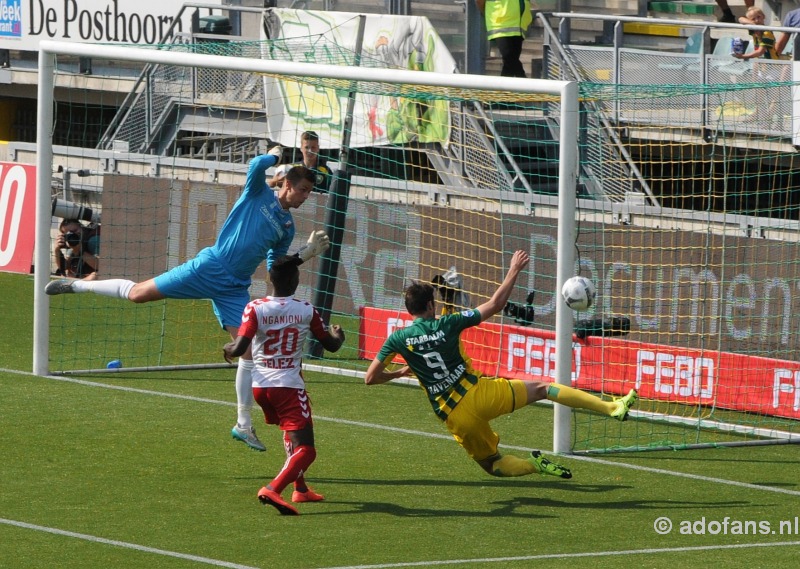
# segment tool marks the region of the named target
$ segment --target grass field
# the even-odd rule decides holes
[[[284,455],[278,430],[261,425],[259,434],[269,449],[259,454],[230,439],[229,430],[235,419],[232,369],[57,378],[31,376],[32,278],[0,273],[5,322],[0,333],[0,490],[0,568],[174,568],[225,567],[285,569],[430,567],[493,568],[540,567],[547,562],[575,568],[646,567],[795,567],[800,551],[800,460],[796,445],[610,455],[598,459],[562,457],[575,476],[567,481],[541,477],[502,479],[489,477],[466,457],[433,416],[420,389],[404,386],[365,387],[360,380],[316,373],[307,374],[316,420],[318,456],[307,477],[314,488],[326,496],[326,502],[300,505],[301,517],[283,517],[256,501],[256,493],[282,465]],[[551,448],[551,408],[529,407],[494,424],[509,452]],[[659,518],[669,518],[674,528],[662,536],[653,528]]]

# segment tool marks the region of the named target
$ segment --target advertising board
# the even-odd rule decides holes
[[[0,49],[37,51],[40,40],[51,40],[72,42],[145,44],[150,45],[159,43],[178,16],[184,2],[170,0],[0,0]],[[176,25],[176,32],[191,30],[191,10],[185,10]],[[222,4],[221,0],[209,0],[206,4]]]

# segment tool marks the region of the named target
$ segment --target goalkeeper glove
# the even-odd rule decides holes
[[[300,249],[296,254],[303,262],[307,261],[313,257],[322,253],[330,247],[330,240],[327,234],[323,230],[318,230],[312,232],[308,239],[307,244]]]
[[[283,154],[283,147],[280,145],[276,145],[268,150],[266,154],[274,156],[278,159],[273,166],[278,166],[282,162]]]

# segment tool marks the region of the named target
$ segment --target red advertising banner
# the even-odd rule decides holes
[[[579,388],[615,394],[622,394],[635,387],[642,397],[690,405],[713,405],[720,408],[796,419],[800,419],[800,363],[768,358],[707,350],[701,350],[631,341],[619,338],[588,337],[584,340],[573,340],[573,385]],[[464,347],[475,368],[486,374],[512,378],[552,381],[555,375],[555,336],[553,332],[520,326],[485,322],[462,333]],[[397,328],[410,324],[414,319],[405,312],[363,307],[360,311],[359,356],[366,359],[374,358],[388,335]]]
[[[14,163],[0,162],[0,271],[30,274],[34,251],[36,188],[36,166]]]

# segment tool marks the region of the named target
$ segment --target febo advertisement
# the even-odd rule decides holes
[[[36,189],[36,166],[13,163],[0,162],[0,272],[13,272],[30,274],[34,250]]]
[[[183,1],[146,0],[0,0],[0,49],[37,51],[40,40],[48,40],[102,43],[158,44],[178,16]],[[189,31],[191,24],[191,10],[185,10],[176,26],[176,31]],[[203,4],[222,5],[221,0],[209,0]]]
[[[589,337],[573,343],[572,384],[578,388],[620,395],[635,387],[643,398],[694,406],[698,405],[796,419],[800,419],[800,362],[716,351],[654,344],[617,338]],[[474,368],[489,376],[550,381],[555,379],[555,334],[550,331],[487,321],[462,333],[463,346]],[[414,318],[402,311],[363,307],[360,311],[359,357],[373,360],[386,338],[396,329],[409,325]]]

